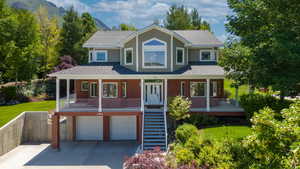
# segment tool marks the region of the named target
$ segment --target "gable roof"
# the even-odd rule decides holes
[[[118,48],[123,46],[123,44],[134,38],[136,36],[150,30],[155,29],[159,30],[168,34],[172,35],[176,38],[181,41],[186,45],[184,46],[197,47],[219,47],[223,46],[223,43],[218,40],[212,33],[208,31],[198,30],[176,30],[174,31],[166,29],[156,25],[151,25],[143,29],[136,31],[98,31],[88,40],[83,44],[83,47],[92,48]]]

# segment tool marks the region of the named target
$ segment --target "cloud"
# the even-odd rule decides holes
[[[81,2],[78,0],[46,0],[53,3],[56,5],[56,6],[65,8],[66,9],[70,8],[71,6],[75,7],[73,8],[80,13],[86,12],[90,11],[91,13],[91,8],[86,4]]]
[[[156,19],[163,19],[170,6],[174,4],[184,5],[190,9],[196,8],[202,17],[210,23],[213,24],[218,23],[224,21],[225,16],[228,14],[228,10],[226,0],[171,0],[173,1],[167,0],[114,0],[116,1],[108,0],[102,0],[99,2],[94,4],[92,7],[95,12],[100,14],[115,13],[111,17],[112,20],[116,21],[116,25],[123,22],[137,25],[139,27],[143,27],[148,25],[152,23]]]

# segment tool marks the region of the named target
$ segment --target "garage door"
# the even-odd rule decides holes
[[[110,136],[111,140],[136,140],[136,116],[112,116],[110,122]]]
[[[76,118],[76,126],[77,124],[76,136],[77,140],[103,140],[103,117],[95,116],[80,116]]]

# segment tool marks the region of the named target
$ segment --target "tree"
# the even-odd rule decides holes
[[[58,43],[60,39],[60,34],[57,19],[55,18],[49,19],[47,8],[41,7],[37,10],[36,15],[39,25],[39,31],[40,35],[41,49],[40,54],[41,60],[39,73],[41,74],[41,77],[45,78],[47,73],[51,70],[52,70],[58,61]]]
[[[38,27],[37,22],[35,16],[31,13],[27,11],[23,10],[13,10],[17,21],[16,24],[16,28],[13,33],[10,37],[9,43],[9,51],[6,55],[4,62],[6,66],[4,75],[8,81],[13,80],[17,81],[24,80],[30,80],[35,75],[37,67],[36,61],[39,49],[39,45],[38,40],[39,42]]]
[[[188,98],[184,98],[181,96],[176,96],[176,97],[172,99],[170,104],[169,105],[169,109],[168,107],[171,117],[174,118],[176,120],[181,120],[190,117],[190,115],[188,113],[190,109],[191,103],[191,102]]]
[[[280,0],[258,0],[254,1],[250,0],[241,1],[237,0],[228,0],[228,4],[233,12],[228,18],[227,30],[232,34],[240,37],[242,45],[243,45],[251,49],[252,55],[249,60],[252,66],[250,71],[253,84],[258,87],[267,87],[271,86],[273,90],[279,90],[282,99],[295,90],[300,81],[300,46],[299,48],[300,40],[300,4],[298,0],[291,0],[288,2]]]
[[[191,29],[191,18],[188,12],[187,8],[186,8],[182,5],[183,6],[178,6],[175,5],[171,6],[168,12],[165,20],[165,26],[167,29],[174,30],[182,30]]]
[[[88,39],[93,32],[94,34],[97,30],[97,27],[95,21],[91,15],[89,13],[85,12],[86,13],[82,13],[81,18],[81,20],[82,24],[81,22],[83,29],[83,35],[84,39]]]
[[[206,30],[211,31],[209,23],[203,20],[202,19],[198,12],[196,8],[195,8],[189,13],[187,8],[184,5],[180,6],[172,5],[167,13],[167,14],[166,18],[164,22],[166,28],[172,30],[189,30],[187,29],[196,30]]]
[[[119,25],[120,30],[124,31],[128,30],[132,30],[133,31],[137,30],[135,27],[135,26],[123,23]]]
[[[64,21],[61,32],[61,38],[62,36],[61,45],[60,56],[67,55],[71,55],[76,61],[80,63],[81,60],[80,55],[78,55],[75,45],[80,42],[83,36],[83,31],[81,22],[80,17],[79,17],[77,12],[75,11],[73,7],[71,7],[66,13],[64,17]]]

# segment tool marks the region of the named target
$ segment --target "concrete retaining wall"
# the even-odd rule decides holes
[[[41,142],[50,141],[51,137],[51,125],[48,120],[48,112],[23,112],[18,116],[2,127],[0,129],[0,156],[11,150],[19,145],[24,142]]]

